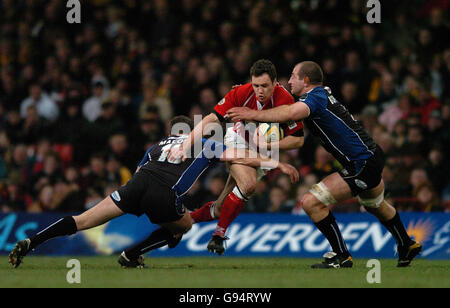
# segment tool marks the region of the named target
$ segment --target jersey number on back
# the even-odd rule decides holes
[[[180,144],[168,144],[161,148],[161,154],[157,161],[160,162],[166,162],[166,161],[172,164],[180,164],[181,162],[181,158],[175,159],[177,160],[172,160],[168,159],[168,155],[171,148],[174,147],[180,147]]]

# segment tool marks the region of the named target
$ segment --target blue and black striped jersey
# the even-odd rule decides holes
[[[169,150],[175,146],[180,146],[188,136],[169,136],[149,148],[139,165],[143,170],[147,170],[158,178],[162,184],[172,188],[176,193],[178,197],[183,197],[200,176],[210,165],[219,160],[226,148],[222,143],[203,138],[201,145],[198,149],[194,146],[188,158],[183,162],[180,160],[172,163],[168,159]]]
[[[333,95],[322,87],[317,87],[299,98],[299,101],[305,103],[310,108],[310,116],[303,121],[307,126],[313,135],[319,138],[324,148],[328,151],[344,166],[348,166],[350,162],[365,160],[373,156],[377,146],[374,141],[365,130],[361,123],[355,120],[346,107],[336,100]]]

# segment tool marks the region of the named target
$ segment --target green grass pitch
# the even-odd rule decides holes
[[[0,263],[0,288],[19,287],[65,287],[72,288],[95,287],[192,288],[301,288],[324,287],[329,288],[350,287],[363,288],[381,287],[386,288],[409,287],[429,287],[450,288],[450,261],[439,261],[415,260],[409,268],[396,268],[396,260],[386,259],[381,259],[381,284],[369,284],[366,279],[366,275],[371,268],[366,267],[368,259],[356,259],[353,269],[325,270],[314,270],[310,268],[311,263],[316,263],[320,259],[282,258],[236,258],[214,256],[210,257],[160,258],[146,258],[147,269],[122,269],[117,262],[117,257],[47,257],[27,256],[20,268],[14,269],[7,262],[7,256],[0,256],[4,261]],[[81,266],[81,284],[69,284],[66,279],[66,275],[71,268],[66,267],[67,261],[71,259],[79,259]]]

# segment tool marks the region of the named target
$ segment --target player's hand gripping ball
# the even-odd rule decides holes
[[[284,133],[282,129],[280,129],[279,123],[260,123],[258,127],[258,134],[266,143],[277,142],[284,138]]]

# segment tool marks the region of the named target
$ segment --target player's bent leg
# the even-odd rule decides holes
[[[236,182],[236,184],[232,192],[230,192],[224,200],[220,213],[219,221],[211,239],[207,246],[208,251],[221,255],[225,252],[224,243],[227,239],[225,236],[227,229],[232,222],[239,214],[242,210],[249,197],[255,191],[257,182],[257,173],[255,168],[242,165],[232,164],[230,168],[230,172]]]
[[[396,214],[395,208],[385,201],[384,196],[384,183],[382,180],[378,185],[378,186],[372,189],[365,191],[361,192],[358,196],[358,200],[361,205],[364,206],[367,211],[377,217],[381,221],[383,222],[391,220]]]
[[[159,224],[161,227],[152,232],[149,237],[136,245],[122,252],[117,262],[124,268],[148,268],[145,264],[143,255],[151,251],[162,247],[166,245],[171,249],[177,246],[182,239],[182,235],[190,230],[192,226],[191,218],[189,213],[185,212],[184,216],[177,221],[173,222]]]
[[[257,182],[257,172],[255,168],[243,165],[235,164],[230,165],[230,171],[231,175],[239,188],[241,193],[248,199],[254,192],[256,188]]]
[[[327,217],[330,212],[328,208],[331,205],[348,199],[352,197],[351,190],[347,183],[342,178],[338,173],[334,173],[324,178],[324,179],[317,184],[313,185],[309,193],[305,194],[301,201],[302,207],[315,224]]]
[[[377,217],[380,221],[388,230],[396,240],[399,257],[397,267],[407,267],[411,262],[422,250],[422,245],[412,240],[409,236],[402,222],[399,214],[394,207],[387,202],[384,198],[384,182],[381,180],[380,184],[375,188],[362,192],[358,197],[360,204],[364,206],[367,211]]]
[[[301,201],[303,208],[321,232],[327,239],[334,251],[324,255],[324,262],[312,265],[312,268],[349,268],[353,266],[353,261],[344,241],[341,233],[334,216],[328,206],[347,199],[351,197],[351,189],[338,173],[334,173],[327,177],[319,183],[314,185],[308,193],[304,195]]]
[[[30,251],[34,249],[41,244],[51,239],[62,236],[68,236],[76,233],[76,232],[94,227],[104,223],[114,218],[124,214],[112,201],[110,197],[107,197],[97,205],[82,214],[78,216],[69,216],[62,218],[43,230],[36,234],[34,237],[20,241],[17,243],[9,255],[9,262],[16,268],[21,264],[22,260],[27,254]]]
[[[236,183],[230,174],[229,176],[224,189],[221,193],[217,200],[208,202],[198,209],[189,213],[192,219],[192,223],[206,222],[214,220],[219,218],[220,214],[220,210],[222,206],[224,200],[229,193],[233,190],[236,185]]]
[[[186,211],[181,219],[178,220],[174,222],[164,223],[160,223],[159,225],[169,230],[172,234],[173,235],[183,234],[188,232],[192,227],[192,221],[190,216],[188,212]]]

